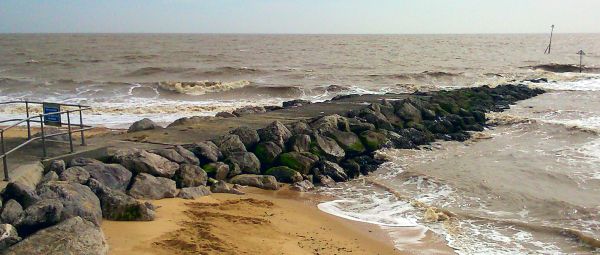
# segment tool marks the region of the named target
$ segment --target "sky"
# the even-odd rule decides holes
[[[600,0],[95,0],[0,0],[0,33],[273,33],[296,34],[439,34],[486,33],[549,33],[550,25],[555,24],[557,33],[600,33]]]

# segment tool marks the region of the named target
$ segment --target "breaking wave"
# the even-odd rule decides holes
[[[534,70],[540,70],[549,72],[562,73],[571,73],[580,72],[580,68],[578,65],[564,64],[558,64],[553,63],[549,64],[544,64],[540,65],[530,66],[528,67]],[[592,73],[596,73],[600,72],[600,68],[594,67],[583,67],[582,70],[583,72]]]
[[[189,95],[204,95],[208,93],[212,93],[221,92],[242,88],[251,84],[249,81],[243,80],[231,82],[211,81],[182,82],[166,81],[168,82],[159,82],[158,84],[161,89]]]

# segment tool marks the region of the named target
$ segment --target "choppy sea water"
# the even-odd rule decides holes
[[[247,105],[272,105],[290,99],[327,100],[338,94],[404,92],[443,89],[488,84],[493,85],[543,77],[552,82],[532,85],[549,89],[549,93],[519,103],[507,112],[488,116],[499,125],[478,135],[481,139],[464,143],[439,143],[419,151],[396,150],[379,152],[380,156],[390,160],[373,175],[342,184],[338,188],[321,190],[339,198],[318,206],[324,211],[349,219],[381,225],[390,235],[399,249],[416,253],[423,252],[424,247],[419,245],[433,232],[461,254],[588,254],[595,252],[560,232],[572,228],[583,235],[599,239],[600,179],[600,77],[600,35],[559,34],[555,36],[553,55],[542,55],[548,39],[543,35],[233,35],[0,35],[0,101],[30,100],[85,104],[93,106],[93,112],[85,117],[85,122],[112,127],[123,127],[145,116],[165,124],[181,117],[206,115]],[[422,206],[435,206],[462,216],[460,221],[431,222]],[[574,64],[579,63],[578,49],[586,50],[584,74],[579,74],[570,66],[548,66],[549,63]],[[0,107],[0,119],[25,116],[23,106]],[[408,240],[405,232],[418,233]]]
[[[437,234],[459,254],[596,254],[600,249],[591,247],[566,231],[575,230],[577,234],[595,241],[600,240],[600,116],[600,77],[574,82],[560,82],[537,85],[550,90],[546,94],[520,102],[507,111],[488,115],[498,125],[476,135],[476,139],[466,143],[440,142],[417,151],[411,150],[386,150],[378,153],[389,161],[371,175],[321,191],[335,196],[336,200],[320,204],[320,210],[348,219],[377,224],[392,234],[417,228]],[[428,207],[442,208],[459,215],[459,220],[434,222],[428,219],[421,203]],[[395,245],[402,250],[409,251],[420,241],[399,239]]]
[[[363,93],[408,92],[462,86],[491,85],[543,76],[553,80],[576,80],[579,75],[557,74],[542,70],[573,71],[567,68],[546,68],[547,63],[574,64],[579,62],[577,51],[581,48],[589,52],[584,61],[587,66],[586,72],[600,73],[600,34],[559,34],[555,37],[552,55],[543,55],[547,42],[547,35],[231,35],[95,34],[18,35],[2,34],[0,38],[0,101],[15,100],[39,100],[86,104],[93,107],[93,115],[86,118],[86,123],[121,126],[145,116],[166,123],[181,117],[200,115],[213,115],[217,112],[247,105],[268,105],[291,99],[327,100],[338,94]],[[23,109],[1,107],[0,115],[21,114]]]

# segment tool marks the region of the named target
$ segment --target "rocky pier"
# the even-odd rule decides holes
[[[384,148],[417,149],[436,140],[468,140],[472,132],[482,131],[486,126],[485,112],[503,111],[515,102],[533,97],[545,91],[521,85],[503,85],[495,87],[480,87],[397,95],[355,95],[339,96],[327,102],[315,104],[301,100],[285,102],[282,106],[264,107],[249,107],[221,113],[214,117],[195,117],[178,120],[164,129],[150,120],[145,119],[135,123],[119,139],[136,139],[140,142],[151,136],[164,145],[176,137],[187,142],[149,149],[139,148],[117,148],[104,158],[75,158],[67,162],[60,160],[54,161],[46,167],[44,177],[37,184],[10,182],[2,192],[2,210],[0,214],[0,251],[5,254],[106,254],[109,248],[100,227],[103,219],[123,221],[153,221],[155,208],[151,203],[142,201],[179,197],[185,199],[193,199],[213,193],[245,194],[240,187],[249,186],[275,191],[287,184],[290,189],[300,192],[310,191],[319,185],[330,187],[376,170],[382,161],[374,157],[374,152]],[[295,118],[277,119],[287,115]]]

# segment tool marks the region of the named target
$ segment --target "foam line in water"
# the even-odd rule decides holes
[[[325,202],[318,205],[318,207],[321,211],[349,220],[373,224],[381,226],[390,227],[414,227],[419,226],[414,221],[407,219],[395,217],[379,213],[367,214],[369,213],[359,212],[361,213],[348,211],[343,209],[343,204],[353,204],[359,202],[352,200],[335,200],[333,201]]]

